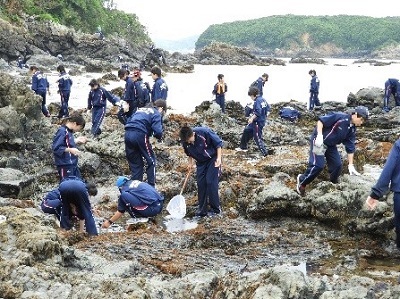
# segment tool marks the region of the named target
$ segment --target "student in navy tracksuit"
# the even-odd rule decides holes
[[[86,185],[81,179],[74,177],[68,177],[63,180],[60,184],[58,189],[60,193],[62,203],[60,225],[62,229],[70,230],[73,226],[71,219],[73,215],[74,209],[75,207],[76,209],[77,216],[80,220],[84,220],[86,231],[89,235],[96,235],[98,234],[94,218],[92,213],[92,209],[91,204],[89,198],[89,193],[88,189]],[[83,230],[82,226],[79,230]]]
[[[61,107],[59,113],[58,118],[68,117],[69,116],[68,105],[69,99],[70,97],[71,87],[73,83],[72,80],[68,74],[67,74],[63,65],[58,65],[57,70],[59,73],[59,79],[57,80],[58,86],[58,93],[60,94],[61,100]]]
[[[325,165],[325,158],[327,163],[330,176],[330,181],[337,184],[342,168],[342,164],[341,157],[337,148],[337,144],[343,144],[348,155],[348,169],[350,175],[359,175],[354,166],[353,161],[355,149],[356,127],[361,125],[368,119],[369,115],[368,108],[359,106],[347,113],[333,113],[322,116],[320,116],[316,126],[311,136],[310,153],[308,167],[305,173],[297,175],[297,191],[301,196],[305,196],[305,187],[313,181],[323,169]]]
[[[310,88],[309,93],[310,91],[309,106],[309,110],[311,111],[315,108],[320,108],[321,106],[318,95],[319,95],[319,92],[320,82],[316,74],[316,72],[315,70],[311,70],[310,69],[309,74],[311,77]]]
[[[152,217],[161,213],[163,207],[164,197],[152,186],[144,182],[136,180],[130,180],[126,177],[121,176],[117,180],[116,184],[121,193],[118,199],[118,203],[117,212],[109,219],[108,219],[103,223],[102,228],[107,228],[121,217],[126,210],[132,218],[143,217]]]
[[[390,96],[393,95],[395,100],[395,104],[396,106],[400,106],[400,83],[398,79],[393,78],[389,78],[385,83],[385,91],[383,103],[383,111],[385,112],[389,112],[391,108],[390,107],[389,103],[390,99]]]
[[[152,80],[153,78],[154,82],[151,93],[151,101],[154,102],[159,99],[167,100],[168,92],[168,87],[164,79],[161,78],[161,70],[158,66],[154,66],[151,70]]]
[[[375,185],[371,188],[371,192],[369,196],[366,201],[367,205],[371,210],[375,209],[379,199],[383,197],[388,191],[390,189],[394,194],[393,202],[394,218],[394,223],[396,235],[396,245],[399,250],[400,248],[400,139],[398,139],[393,146],[390,152],[383,169],[378,180]]]
[[[147,166],[146,171],[148,184],[155,186],[156,178],[156,158],[151,145],[149,138],[153,136],[160,140],[163,133],[162,116],[167,110],[166,102],[160,99],[153,103],[149,103],[146,107],[140,108],[128,119],[125,125],[125,150],[131,173],[131,179],[136,180],[143,181],[143,176],[144,160],[146,160]]]
[[[140,108],[146,106],[150,101],[150,87],[148,82],[144,82],[142,78],[141,79],[141,74],[140,70],[136,69],[133,72],[132,79],[134,82],[136,93],[136,98],[138,102],[138,107]]]
[[[56,219],[60,220],[62,207],[62,200],[59,189],[57,188],[47,193],[43,199],[40,206],[42,211],[47,214],[53,214],[58,218]],[[93,196],[97,195],[97,187],[92,183],[86,183],[86,187],[88,191],[89,195]]]
[[[263,156],[267,156],[268,154],[273,152],[267,150],[262,137],[263,133],[263,129],[266,123],[266,120],[270,110],[270,106],[263,97],[258,95],[259,91],[257,87],[251,86],[249,89],[248,94],[253,101],[254,101],[252,109],[247,108],[245,112],[247,117],[249,116],[248,123],[243,132],[240,143],[240,147],[235,150],[240,151],[247,151],[248,143],[252,137],[260,150]]]
[[[56,166],[60,177],[60,181],[66,177],[70,176],[81,177],[80,171],[78,167],[78,157],[81,152],[76,148],[76,144],[83,143],[87,142],[85,136],[80,136],[75,140],[73,133],[81,131],[85,126],[85,120],[80,114],[74,114],[67,118],[66,118],[65,122],[57,131],[53,139],[52,148],[53,153]]]
[[[198,192],[198,200],[199,206],[195,216],[206,217],[208,214],[213,215],[221,214],[221,209],[218,191],[219,178],[221,170],[222,160],[222,150],[223,142],[218,135],[209,128],[205,127],[200,127],[192,128],[185,126],[180,129],[180,138],[185,153],[189,158],[189,172],[192,168],[194,159],[196,162],[196,172]]]
[[[91,132],[94,137],[98,137],[101,133],[101,129],[100,127],[104,118],[106,112],[107,100],[111,102],[115,106],[119,105],[120,99],[116,96],[112,94],[104,88],[100,86],[100,85],[96,79],[92,79],[89,84],[91,87],[91,91],[89,92],[87,109],[92,111],[92,125]]]
[[[258,94],[262,97],[263,95],[263,88],[265,84],[268,80],[269,76],[267,73],[265,73],[255,81],[252,83],[251,87],[253,86],[257,87],[257,88],[259,92]]]
[[[47,214],[53,214],[58,218],[56,219],[60,220],[61,214],[61,209],[62,205],[60,193],[58,189],[58,188],[47,193],[40,205],[43,212]]]
[[[42,101],[41,108],[42,112],[46,117],[50,117],[50,114],[46,106],[46,93],[50,94],[49,87],[49,83],[47,79],[39,70],[36,66],[31,66],[29,71],[33,74],[32,77],[32,86],[31,88],[34,92],[42,97]]]
[[[217,77],[218,81],[214,86],[212,93],[213,94],[215,95],[215,100],[216,102],[221,108],[222,113],[225,113],[225,94],[228,90],[227,85],[224,81],[224,75],[219,73]]]
[[[118,76],[121,80],[125,81],[125,88],[123,98],[124,101],[128,103],[129,107],[129,110],[124,114],[127,118],[131,116],[137,109],[139,105],[139,102],[137,98],[137,91],[133,80],[129,75],[129,71],[128,71],[124,69],[120,69],[118,72]]]

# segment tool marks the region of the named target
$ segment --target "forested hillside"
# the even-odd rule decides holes
[[[134,42],[140,43],[149,42],[150,40],[144,26],[140,24],[136,15],[116,10],[112,0],[0,0],[0,17],[16,25],[18,25],[27,16],[34,16],[36,20],[51,20],[57,23],[71,27],[78,31],[86,33],[94,33],[100,25],[102,31],[105,35],[116,34],[121,37],[127,38]]]
[[[316,48],[326,46],[331,46],[339,48],[349,52],[360,52],[364,51],[369,52],[380,49],[383,47],[397,45],[400,41],[400,17],[372,18],[374,17],[341,15],[335,16],[307,16],[286,15],[282,16],[272,16],[258,19],[225,23],[211,26],[204,32],[200,36],[196,44],[196,50],[200,49],[214,41],[222,42],[237,46],[266,50],[283,49],[281,50]]]

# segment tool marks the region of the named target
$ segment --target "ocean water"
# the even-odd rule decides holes
[[[389,78],[399,78],[399,61],[391,61],[392,65],[382,66],[374,66],[367,63],[354,63],[354,59],[325,59],[327,65],[313,64],[291,64],[288,58],[281,58],[288,62],[285,66],[259,66],[247,65],[243,66],[231,65],[195,65],[194,72],[189,74],[168,73],[164,78],[170,88],[167,101],[173,112],[186,114],[192,112],[197,105],[204,101],[214,99],[211,92],[219,74],[224,74],[228,89],[226,100],[238,101],[244,105],[251,101],[247,93],[250,84],[265,72],[269,74],[269,79],[264,88],[264,96],[270,104],[292,100],[307,103],[309,95],[309,91],[311,76],[307,73],[311,69],[315,69],[320,80],[320,102],[331,101],[346,102],[349,93],[357,93],[361,88],[372,87],[384,88],[384,82]],[[74,108],[81,108],[86,107],[89,88],[88,84],[91,78],[100,78],[103,74],[92,73],[73,78],[74,84],[71,91],[70,106]],[[51,85],[52,94],[47,102],[59,101],[59,96],[56,92],[57,88],[55,82],[57,78],[57,73],[47,74]],[[104,87],[110,89],[125,85],[123,81],[112,82]],[[143,72],[142,77],[152,85],[152,80],[148,72]],[[113,72],[117,75],[117,69]]]

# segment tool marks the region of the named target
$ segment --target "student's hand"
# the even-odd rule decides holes
[[[360,174],[361,173],[357,172],[353,164],[349,164],[348,167],[349,173],[350,175],[354,175],[359,176]]]
[[[221,165],[221,158],[217,158],[215,162],[215,167],[220,167]]]
[[[108,228],[111,224],[108,219],[104,221],[101,227],[104,228]]]
[[[76,138],[75,141],[77,144],[83,144],[87,142],[87,138],[84,136],[80,136]]]
[[[379,202],[378,200],[373,198],[369,196],[368,197],[365,203],[366,203],[368,209],[370,210],[374,210]]]
[[[79,156],[81,152],[76,148],[70,148],[69,151],[72,155]]]

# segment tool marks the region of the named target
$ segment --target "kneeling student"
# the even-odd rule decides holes
[[[152,186],[145,182],[142,182],[138,180],[130,180],[126,177],[122,176],[117,179],[116,184],[121,193],[118,199],[118,203],[117,212],[109,219],[108,219],[102,224],[102,228],[107,228],[121,217],[126,210],[132,218],[143,217],[152,217],[161,213],[163,207],[164,197]]]

